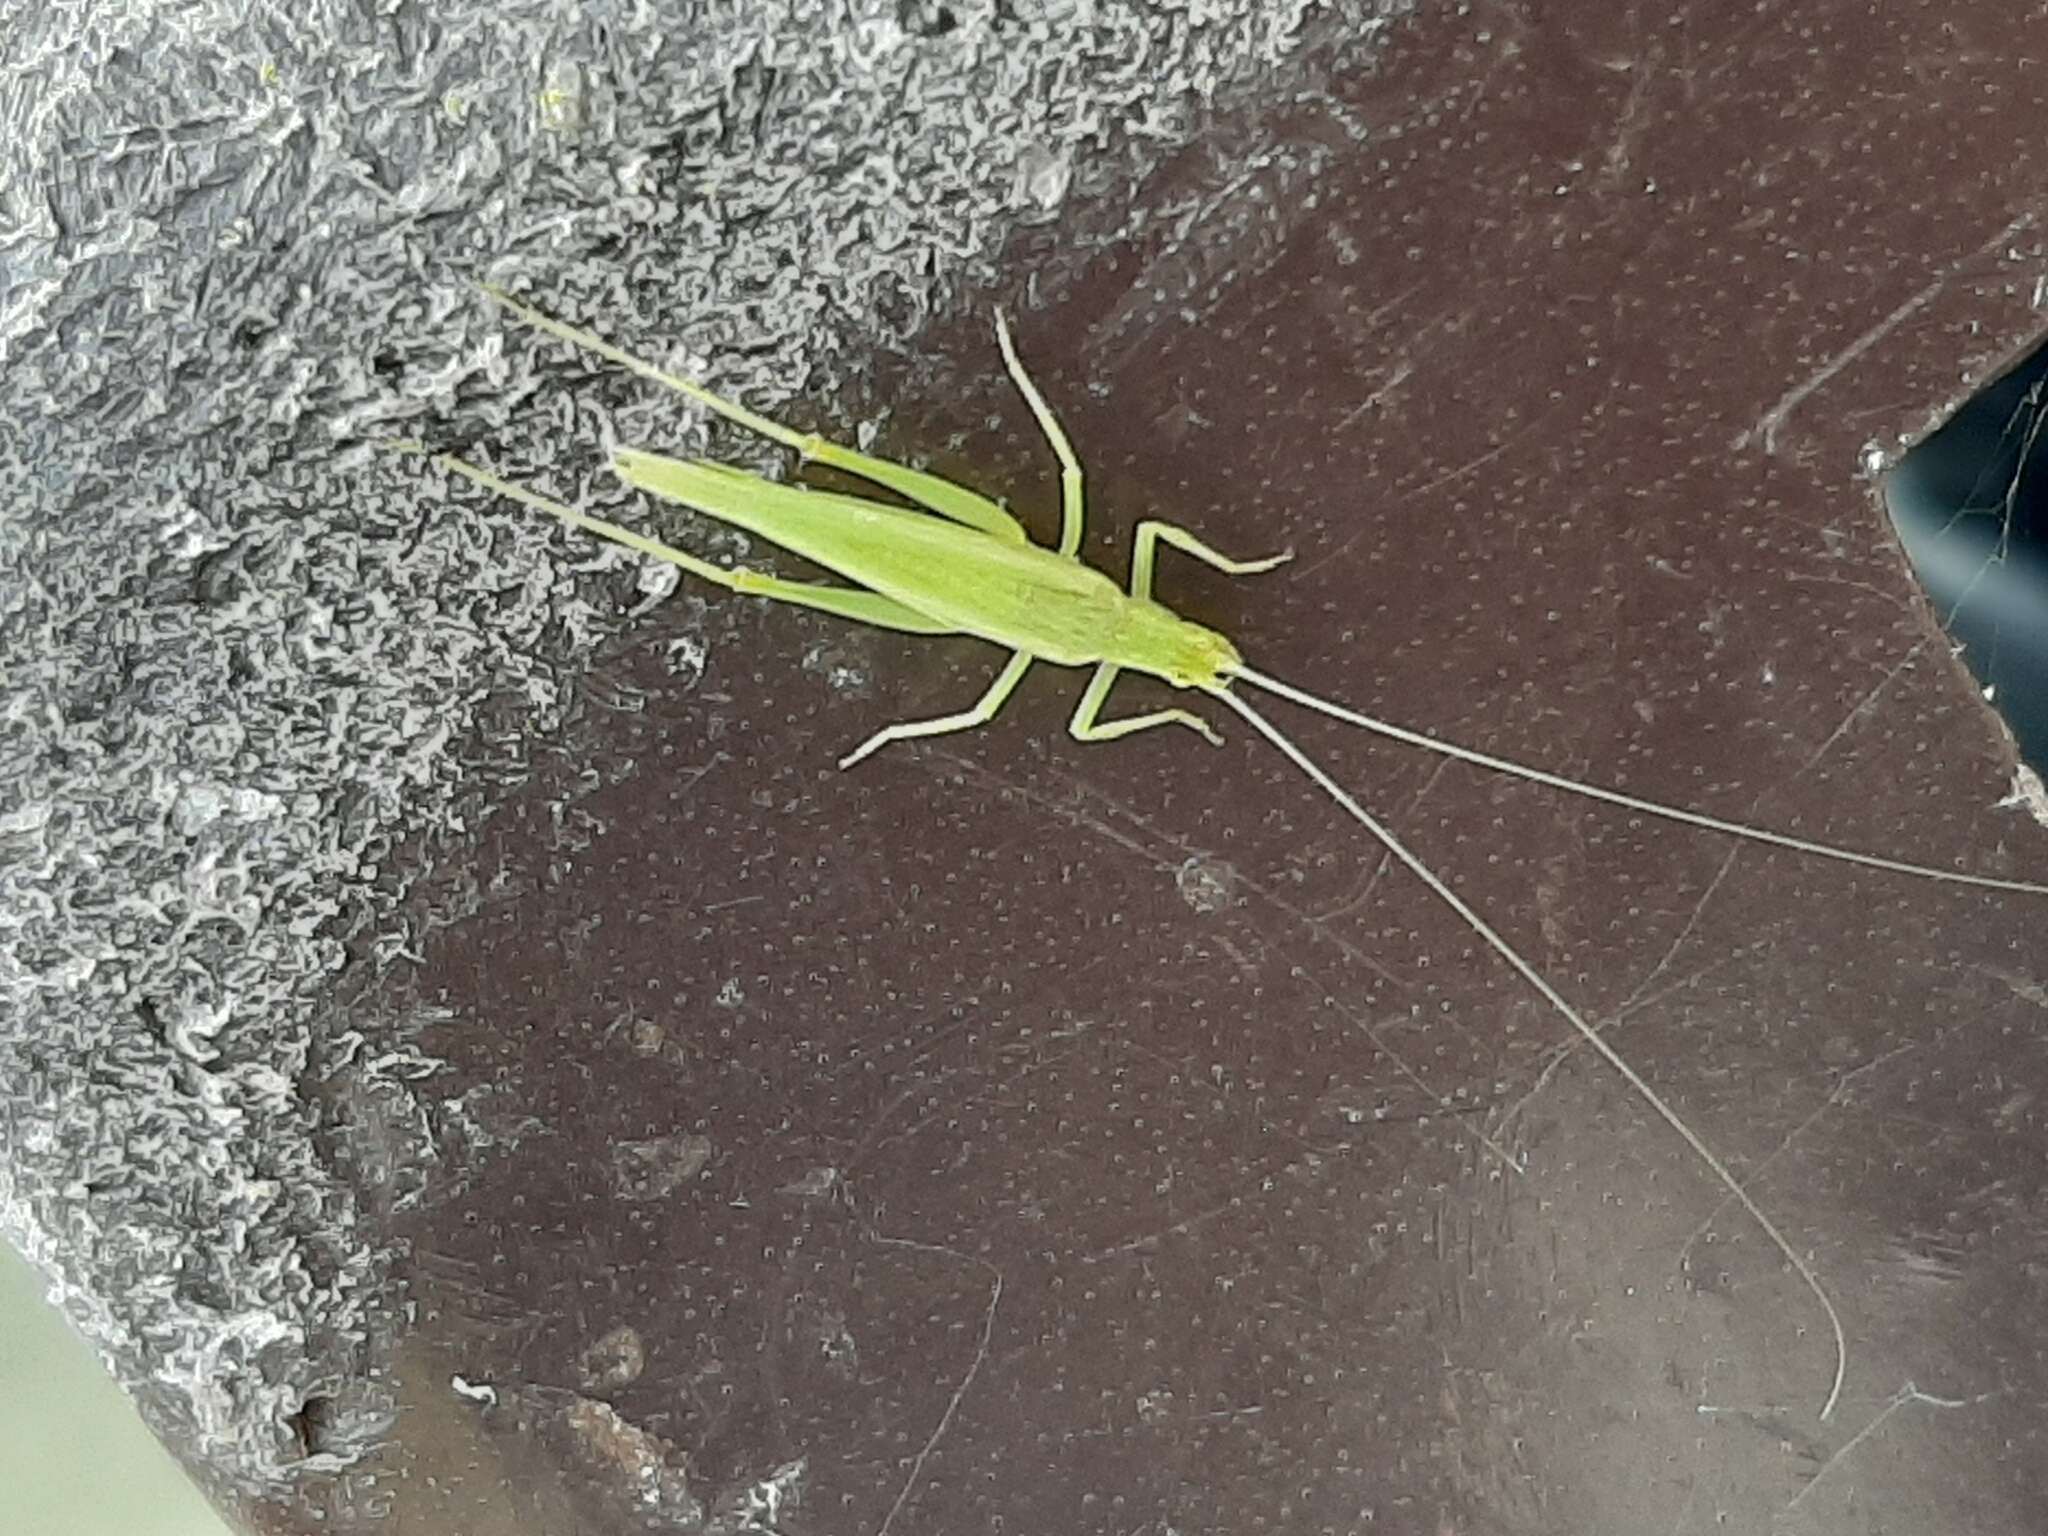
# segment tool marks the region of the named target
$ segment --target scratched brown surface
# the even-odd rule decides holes
[[[400,1531],[650,1530],[745,1524],[727,1495],[801,1462],[754,1524],[788,1532],[2037,1531],[2047,1502],[2048,992],[2042,906],[1731,847],[1273,711],[1587,1011],[1735,1168],[1829,1284],[1851,1338],[1846,1398],[1819,1423],[1832,1358],[1813,1298],[1666,1127],[1583,1051],[1545,1075],[1569,1029],[1242,727],[1220,752],[1160,736],[1082,747],[1062,734],[1080,677],[1041,668],[995,726],[835,772],[832,760],[880,723],[962,707],[998,660],[978,644],[907,641],[764,608],[682,689],[654,659],[677,621],[659,610],[620,642],[556,768],[481,834],[464,875],[489,894],[484,915],[439,933],[393,995],[449,1010],[425,1044],[455,1064],[435,1090],[489,1135],[447,1137],[429,1208],[407,1219],[418,1324],[399,1363],[408,1408],[390,1452],[331,1502],[336,1525],[368,1528],[366,1486]],[[1409,22],[1377,73],[1212,130],[1276,153],[1251,181],[1223,187],[1200,151],[1141,191],[1159,207],[1206,199],[1193,228],[1075,266],[1060,228],[1018,241],[1017,338],[1091,469],[1090,554],[1119,572],[1132,523],[1166,515],[1243,554],[1293,546],[1291,568],[1235,583],[1169,556],[1162,591],[1285,679],[1490,751],[1816,837],[1989,873],[2048,874],[2048,836],[1998,800],[2012,757],[1914,596],[1860,460],[1917,432],[2040,330],[2042,38],[2006,5],[1822,4],[1793,7],[1482,5]],[[964,468],[1050,532],[1055,479],[977,312],[932,339],[920,373],[883,382],[899,402],[890,448]]]

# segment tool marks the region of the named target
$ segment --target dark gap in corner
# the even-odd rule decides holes
[[[296,1440],[303,1458],[342,1450],[336,1430],[336,1401],[331,1397],[315,1394],[306,1397],[297,1411],[288,1417],[286,1421]]]
[[[1988,700],[2012,730],[2024,761],[2048,776],[2048,341],[1976,393],[1883,478],[1884,501],[1918,579]]]

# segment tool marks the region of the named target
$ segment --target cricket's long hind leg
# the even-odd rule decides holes
[[[840,760],[839,767],[846,770],[891,742],[962,731],[983,725],[992,719],[1018,685],[1034,658],[1027,652],[1017,651],[976,704],[966,711],[926,720],[898,723],[878,732]]]
[[[481,284],[482,292],[530,325],[573,346],[595,354],[682,395],[722,417],[796,452],[801,458],[868,479],[936,513],[1010,543],[1028,542],[1026,532],[1020,523],[996,503],[942,477],[883,460],[831,442],[815,434],[802,434],[721,396],[693,380],[672,373],[607,342],[591,332],[556,320],[492,284]]]
[[[877,458],[833,443],[814,434],[801,438],[794,446],[803,458],[872,481],[931,511],[1009,544],[1028,544],[1028,534],[1020,522],[996,503],[944,477]]]
[[[554,319],[493,284],[480,283],[481,292],[531,326],[576,347],[602,357],[638,375],[681,394],[730,421],[792,449],[801,449],[803,435],[720,396],[697,382],[669,372],[605,341],[591,332]]]
[[[1212,745],[1222,745],[1222,739],[1206,721],[1189,711],[1171,708],[1149,712],[1101,724],[1097,721],[1119,668],[1116,664],[1104,662],[1098,666],[1085,689],[1070,722],[1070,734],[1077,740],[1085,742],[1109,741],[1157,726],[1176,724],[1195,730]]]
[[[995,324],[1000,349],[1010,377],[1031,410],[1038,425],[1062,467],[1062,529],[1057,549],[1062,556],[1074,557],[1079,550],[1085,527],[1083,472],[1077,456],[1056,417],[1017,356],[1004,316],[997,310]]]
[[[744,568],[722,567],[612,522],[591,515],[513,483],[451,454],[434,455],[440,465],[491,491],[640,553],[668,562],[694,576],[734,592],[790,603],[869,625],[915,634],[949,634],[957,631],[879,593],[827,585],[793,582]]]

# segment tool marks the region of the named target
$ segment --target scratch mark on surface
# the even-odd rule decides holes
[[[1629,88],[1617,115],[1609,144],[1603,156],[1602,178],[1610,190],[1620,191],[1633,163],[1635,150],[1643,136],[1643,126],[1650,116],[1644,109],[1649,96],[1652,73],[1662,50],[1648,48],[1636,60],[1623,62],[1619,67],[1629,75]],[[1633,40],[1640,31],[1639,17],[1631,6],[1630,29]]]
[[[1315,920],[1320,923],[1328,923],[1347,915],[1370,898],[1392,863],[1392,855],[1383,853],[1374,865],[1367,879],[1356,895],[1344,898],[1334,906],[1316,915]],[[1451,765],[1451,759],[1440,757],[1422,784],[1403,809],[1403,816],[1411,820]]]
[[[1056,799],[1033,785],[1013,778],[981,763],[938,748],[927,748],[928,757],[946,761],[964,772],[1016,794],[1020,798],[1139,856],[1159,871],[1177,876],[1185,857],[1202,855],[1202,850],[1152,826],[1139,812],[1070,775],[1055,775],[1073,791],[1107,805],[1155,839],[1157,845],[1173,850],[1174,858],[1093,815],[1076,802]],[[1236,877],[1241,888],[1335,947],[1340,953],[1389,985],[1400,986],[1403,982],[1353,943],[1331,929],[1324,920],[1287,900],[1272,888],[1239,870]]]
[[[1241,1206],[1241,1197],[1233,1196],[1228,1199],[1201,1212],[1189,1216],[1171,1225],[1124,1241],[1082,1256],[1080,1263],[1093,1264],[1135,1253],[1154,1251],[1168,1238],[1183,1235]]]
[[[1546,418],[1539,417],[1503,438],[1484,452],[1451,469],[1444,471],[1418,487],[1397,492],[1395,499],[1404,504],[1411,504],[1448,484],[1476,473],[1526,437]],[[1320,558],[1300,566],[1295,572],[1296,581],[1305,578],[1341,557],[1354,543],[1376,524],[1368,519],[1357,529],[1331,546]]]
[[[1731,844],[1726,850],[1715,873],[1695,903],[1679,932],[1673,937],[1658,960],[1645,974],[1616,1010],[1617,1017],[1627,1013],[1644,995],[1666,970],[1694,932],[1735,863],[1742,846],[1739,841]]]
[[[1695,985],[1715,971],[1742,959],[1763,945],[1759,940],[1713,959],[1692,973],[1676,979],[1657,992],[1639,996],[1618,1008],[1605,1018],[1594,1020],[1593,1028],[1604,1035],[1621,1024],[1634,1013],[1653,1007],[1673,993]],[[1575,1033],[1552,1047],[1545,1065],[1527,1091],[1501,1114],[1498,1124],[1507,1126],[1540,1094],[1563,1064],[1586,1043]]]
[[[2020,974],[1996,968],[1990,973],[2006,985],[2011,992],[2021,999],[2038,1007],[2048,1008],[2048,987]]]
[[[1834,730],[1792,774],[1795,779],[1811,771],[1855,724],[1869,714],[1880,697],[1917,658],[1927,643],[1924,638],[1914,642],[1896,664],[1879,679],[1845,714]]]
[[[1782,1138],[1776,1147],[1748,1170],[1744,1183],[1753,1184],[1766,1175],[1771,1166],[1825,1114],[1845,1101],[1855,1080],[1873,1072],[1898,1057],[1919,1048],[1922,1042],[1911,1041],[1894,1048],[1842,1075],[1824,1100]],[[1724,1196],[1681,1245],[1677,1261],[1681,1267],[1685,1264],[1694,1245],[1712,1228],[1732,1202],[1733,1196]]]
[[[878,1244],[945,1256],[974,1263],[993,1275],[990,1297],[981,1328],[975,1357],[959,1382],[928,1439],[916,1455],[893,1504],[878,1529],[877,1536],[887,1536],[896,1519],[912,1499],[927,1460],[948,1429],[988,1356],[993,1328],[1004,1287],[1003,1273],[986,1260],[945,1246],[874,1235]]]
[[[907,1051],[912,1053],[898,1070],[907,1070],[923,1064],[960,1035],[990,1023],[991,1018],[977,996],[962,1004],[950,1004],[920,1012],[913,1021],[892,1033],[891,1038],[876,1045],[855,1044],[838,1064],[825,1072],[820,1081],[825,1084],[837,1083],[854,1070],[877,1071]],[[1108,962],[1109,951],[1096,951],[1066,973],[1072,980],[1086,979]],[[939,1021],[951,1017],[951,1022],[934,1034],[924,1038],[923,1032]]]
[[[1386,380],[1370,392],[1336,424],[1335,433],[1342,434],[1415,374],[1415,365],[1411,359],[1403,358],[1390,372]]]
[[[1324,1003],[1351,1021],[1368,1039],[1424,1097],[1426,1101],[1448,1114],[1456,1115],[1458,1108],[1450,1098],[1432,1089],[1415,1068],[1387,1043],[1378,1027],[1364,1017],[1340,1003],[1330,989],[1305,964],[1297,964],[1293,969],[1296,976],[1306,981],[1323,996]],[[1526,1171],[1522,1161],[1510,1154],[1483,1129],[1475,1128],[1475,1133],[1483,1144],[1509,1168],[1518,1174]]]
[[[2004,244],[2035,222],[2036,214],[2032,210],[2015,217],[1995,235],[1974,250],[1942,267],[1921,289],[1821,365],[1785,394],[1749,428],[1735,438],[1731,446],[1738,453],[1760,438],[1766,456],[1776,456],[1778,431],[1790,414],[1827,383],[1933,301],[1967,264]]]
[[[1238,947],[1225,936],[1218,934],[1213,941],[1234,963],[1242,979],[1249,985],[1256,987],[1259,979],[1259,970],[1256,964]]]
[[[1902,613],[1912,612],[1912,601],[1898,591],[1885,588],[1874,583],[1837,575],[1822,575],[1793,572],[1784,572],[1781,577],[1789,584],[1837,586],[1860,592],[1880,600]]]
[[[978,1091],[966,1094],[956,1100],[940,1102],[901,1131],[876,1144],[874,1150],[880,1151],[908,1142],[938,1121],[955,1117],[965,1110],[979,1103],[999,1100],[1018,1083],[1061,1064],[1073,1056],[1080,1047],[1075,1046],[1039,1057],[998,1080],[988,1082]],[[965,1072],[949,1070],[933,1081],[932,1086]]]
[[[1806,1485],[1795,1494],[1785,1507],[1788,1513],[1799,1505],[1828,1474],[1831,1470],[1881,1427],[1891,1416],[1910,1403],[1916,1402],[1943,1409],[1959,1409],[1980,1404],[2001,1394],[1997,1392],[1985,1392],[1966,1398],[1944,1398],[1923,1392],[1908,1379],[1875,1416],[1820,1467]]]

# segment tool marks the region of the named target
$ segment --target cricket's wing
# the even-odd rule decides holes
[[[728,466],[619,449],[613,466],[629,483],[765,538],[949,629],[963,631],[1058,664],[1078,665],[1099,661],[1128,600],[1103,573],[1033,544],[1015,544],[937,517],[854,497],[771,482]]]

